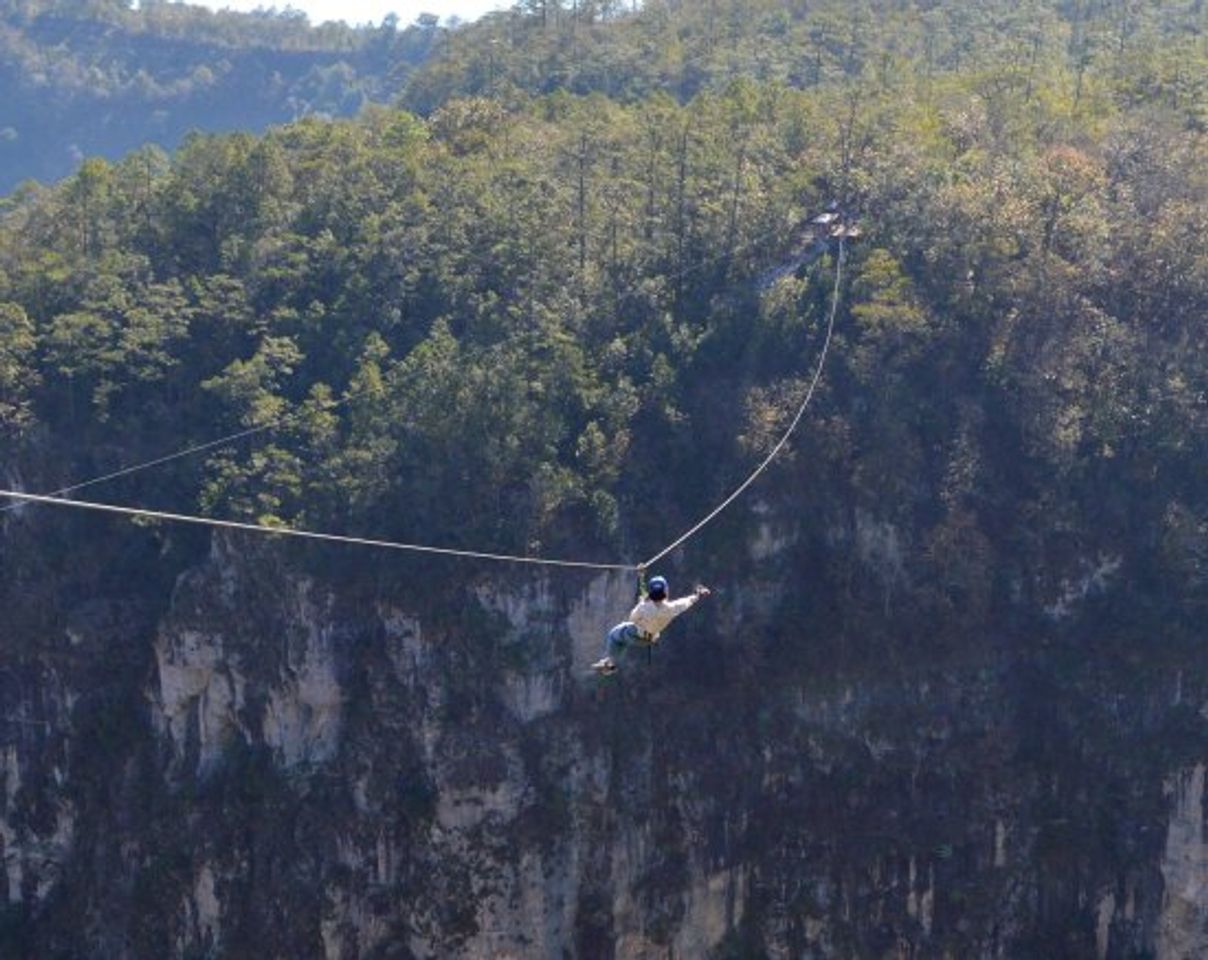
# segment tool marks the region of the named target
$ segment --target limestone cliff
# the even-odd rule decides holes
[[[421,577],[419,566],[382,578],[377,556],[337,575],[318,573],[284,546],[218,536],[209,547],[110,523],[100,549],[147,539],[166,567],[158,584],[106,580],[116,572],[86,565],[70,584],[45,568],[23,597],[36,606],[46,589],[66,599],[52,614],[28,606],[5,622],[0,806],[0,946],[12,957],[489,957],[1196,957],[1204,951],[1204,692],[1190,664],[1165,667],[1094,643],[1095,604],[1109,603],[1120,582],[1105,570],[1094,589],[1062,588],[1062,617],[1040,609],[957,647],[860,635],[808,582],[847,553],[874,596],[911,569],[910,534],[855,513],[820,554],[784,520],[753,529],[745,562],[713,569],[718,594],[671,630],[650,663],[634,656],[619,681],[604,686],[584,675],[605,628],[632,599],[628,577],[472,569]],[[34,567],[21,518],[9,520],[7,571]],[[5,589],[10,611],[23,600],[16,574]]]

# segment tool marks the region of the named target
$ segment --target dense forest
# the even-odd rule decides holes
[[[671,564],[723,582],[708,658],[674,654],[649,707],[667,746],[611,745],[617,770],[652,751],[656,863],[633,894],[646,945],[681,944],[690,915],[660,899],[690,874],[692,809],[671,802],[661,766],[707,749],[680,713],[716,734],[720,758],[681,776],[753,819],[699,813],[712,862],[743,873],[744,909],[711,956],[1193,956],[1157,876],[1173,775],[1208,757],[1202,652],[1208,584],[1208,9],[1199,0],[942,0],[610,2],[534,0],[450,34],[389,105],[368,105],[353,119],[306,118],[259,134],[192,134],[172,156],[149,147],[112,162],[92,157],[56,186],[24,186],[6,201],[0,221],[0,455],[6,483],[42,492],[246,428],[264,432],[89,491],[97,500],[487,551],[633,561],[670,540],[733,488],[774,444],[803,397],[836,295],[839,323],[820,389],[790,446],[759,487]],[[137,591],[188,601],[205,547],[151,523],[144,530],[29,506],[3,514],[0,566],[15,604],[8,649],[54,660],[55,585]],[[459,589],[499,587],[481,565],[390,566],[329,551],[281,552],[262,564],[347,585],[361,576],[451,627],[442,665],[458,695],[432,712],[491,727],[496,673],[537,669]],[[184,940],[169,899],[194,884],[192,853],[156,863],[135,928],[96,924],[88,941],[165,956]],[[484,919],[443,913],[426,927],[398,906],[410,949],[365,921],[348,956],[469,956]],[[232,781],[177,802],[231,811],[310,809],[326,781],[274,779],[257,766],[255,790]],[[87,942],[64,918],[67,894],[20,898],[11,890],[0,933],[26,948]],[[504,835],[536,849],[606,815],[589,795],[539,781],[536,819]],[[583,880],[568,956],[629,956],[608,893]],[[422,791],[390,800],[401,857],[422,857],[440,789],[430,768]],[[830,207],[858,226],[835,290],[837,243],[810,246],[809,220]],[[137,658],[118,711],[133,742],[156,741],[137,691],[156,667]],[[604,721],[568,692],[549,744],[579,735],[587,753]],[[264,906],[308,956],[302,901]],[[154,780],[159,766],[115,737],[96,747]],[[1017,818],[1017,832],[979,834],[971,807]],[[268,943],[248,913],[227,948]],[[83,867],[63,884],[102,914]],[[11,820],[32,832],[47,811],[31,800]],[[558,781],[519,733],[524,768]],[[877,898],[907,882],[915,899],[890,908]],[[857,704],[869,714],[834,720],[828,704]],[[914,892],[927,864],[933,886],[925,909]],[[89,787],[74,803],[105,823]],[[293,896],[311,881],[276,879]],[[367,699],[387,695],[358,673]]]
[[[135,9],[115,0],[5,0],[0,3],[0,85],[6,93],[0,107],[0,192],[10,192],[24,179],[55,180],[72,173],[86,156],[99,155],[114,159],[149,142],[172,150],[190,130],[256,130],[309,115],[346,116],[368,103],[388,101],[397,95],[411,70],[431,53],[445,31],[431,14],[407,27],[388,17],[379,27],[351,28],[342,23],[310,24],[298,10],[238,13],[168,2],[143,2]]]
[[[1019,496],[1017,482],[968,462],[993,454],[1080,482],[1059,492],[1041,484],[1048,510],[1106,509],[1112,502],[1084,488],[1151,472],[1191,479],[1202,451],[1204,255],[1197,241],[1205,214],[1203,10],[1134,6],[1069,23],[1058,5],[1003,23],[1015,4],[935,7],[917,21],[982,51],[960,57],[955,40],[915,45],[894,18],[857,4],[761,19],[759,3],[693,5],[676,24],[682,36],[725,29],[739,51],[743,36],[836,37],[804,89],[774,75],[761,82],[699,59],[703,90],[629,100],[569,92],[456,95],[423,118],[377,107],[352,122],[302,121],[258,137],[194,135],[171,160],[149,148],[113,164],[94,159],[57,187],[12,196],[4,223],[0,284],[8,330],[3,410],[9,441],[38,451],[46,485],[245,426],[282,421],[271,443],[179,467],[178,486],[151,479],[163,506],[194,506],[277,522],[362,524],[393,516],[397,534],[532,549],[558,539],[630,550],[656,519],[639,506],[651,497],[666,505],[656,529],[698,512],[765,447],[812,359],[831,273],[826,265],[761,292],[759,276],[790,254],[806,217],[835,201],[866,225],[843,296],[849,310],[824,406],[806,431],[812,471],[827,459],[869,485],[866,494],[910,510],[934,483],[872,466],[879,459],[949,474],[943,509],[952,536],[977,534],[975,499]],[[664,42],[670,10],[657,5],[615,26],[619,51]],[[1160,509],[1189,523],[1204,511],[1194,484]],[[546,43],[540,14],[497,18],[534,34],[518,45]],[[440,60],[414,80],[412,93],[451,69]],[[573,36],[574,20],[547,28]]]

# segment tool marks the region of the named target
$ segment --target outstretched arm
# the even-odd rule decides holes
[[[706,587],[698,586],[693,594],[674,600],[668,602],[666,606],[677,616],[689,609],[699,601],[710,595],[711,591]]]

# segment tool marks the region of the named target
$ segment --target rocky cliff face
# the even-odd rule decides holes
[[[1195,957],[1205,953],[1204,717],[1208,700],[1193,662],[1157,661],[1143,648],[1106,642],[1099,632],[1129,571],[1126,557],[1086,589],[1063,589],[1060,616],[1043,605],[959,642],[895,624],[896,598],[911,570],[910,535],[868,515],[831,525],[831,546],[820,546],[767,510],[742,564],[716,568],[718,595],[671,628],[650,663],[635,655],[618,681],[602,685],[584,675],[606,628],[631,602],[629,578],[483,570],[436,576],[436,596],[417,590],[419,566],[390,583],[362,557],[362,574],[315,572],[283,545],[217,537],[203,554],[133,527],[109,529],[99,548],[146,541],[113,564],[34,554],[31,518],[8,520],[0,741],[0,954],[17,957],[621,957]],[[140,568],[159,556],[158,580],[140,582],[120,571]]]

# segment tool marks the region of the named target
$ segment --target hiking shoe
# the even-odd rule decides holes
[[[608,676],[616,673],[618,669],[615,663],[609,657],[605,657],[592,664],[592,669],[602,676]]]

